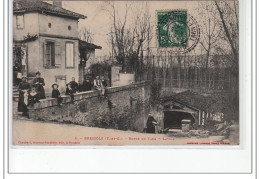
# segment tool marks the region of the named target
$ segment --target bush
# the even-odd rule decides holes
[[[123,131],[129,130],[136,131],[136,129],[134,126],[136,117],[131,116],[130,109],[126,108],[125,108],[123,112],[119,113],[118,111],[108,113],[105,115],[96,119],[91,122],[90,126],[95,127],[110,129],[125,130]]]

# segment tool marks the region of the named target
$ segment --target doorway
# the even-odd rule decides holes
[[[15,45],[13,48],[13,66],[17,65],[19,69],[17,70],[20,72],[25,75],[27,75],[28,71],[28,67],[27,54],[27,47],[26,45],[22,45],[18,44],[20,45]]]
[[[164,111],[164,128],[175,129],[181,129],[182,124],[181,123],[182,120],[185,119],[191,120],[191,124],[192,126],[195,121],[194,117],[189,113],[188,112],[172,111]]]

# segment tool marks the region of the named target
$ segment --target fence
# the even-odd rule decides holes
[[[161,55],[157,56],[149,57],[147,56],[139,59],[134,66],[130,66],[132,71],[131,72],[135,73],[135,80],[138,82],[146,80],[150,80],[154,81],[163,88],[183,88],[190,89],[215,90],[230,90],[234,87],[238,86],[233,84],[238,82],[238,74],[233,73],[238,70],[229,63],[221,64],[221,62],[225,62],[229,60],[230,56],[226,55],[218,56],[212,56],[211,59],[215,58],[219,65],[215,65],[215,67],[211,67],[211,66],[207,68],[203,67],[202,62],[205,61],[205,56],[201,55],[197,56],[185,56],[181,57],[171,56],[166,56]],[[103,62],[105,58],[106,59],[111,59],[106,62],[111,62],[112,57],[103,57]]]
[[[163,88],[182,88],[191,89],[214,90],[230,90],[232,87],[235,80],[234,75],[232,75],[232,68],[207,68],[209,69],[201,68],[196,68],[196,67],[185,69],[183,68],[179,69],[176,67],[171,68],[155,67],[152,68],[143,70],[143,72],[136,76],[137,81],[142,80],[154,80],[158,86],[159,84]]]

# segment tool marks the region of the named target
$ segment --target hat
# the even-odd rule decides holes
[[[36,76],[37,74],[41,75],[42,74],[38,71],[37,73],[36,71]]]
[[[55,84],[52,84],[52,87],[53,89],[56,84],[57,88],[60,86],[56,83],[53,83]]]
[[[152,115],[152,112],[149,112],[148,115]]]

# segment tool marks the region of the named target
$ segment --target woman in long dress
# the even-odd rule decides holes
[[[152,113],[147,114],[149,115],[147,122],[147,128],[146,132],[149,133],[155,133],[155,127],[158,123],[154,118],[152,115]]]
[[[30,84],[27,82],[27,78],[25,77],[26,76],[22,77],[22,83],[21,81],[18,87],[19,93],[18,110],[18,112],[22,112],[22,115],[28,117],[29,117],[28,115],[28,111],[27,106],[29,101],[28,97],[30,88]]]
[[[39,99],[44,99],[46,98],[45,93],[44,87],[42,87],[46,84],[45,83],[43,78],[41,78],[41,73],[39,72],[36,73],[36,77],[33,81],[34,86],[35,85],[38,95]]]

